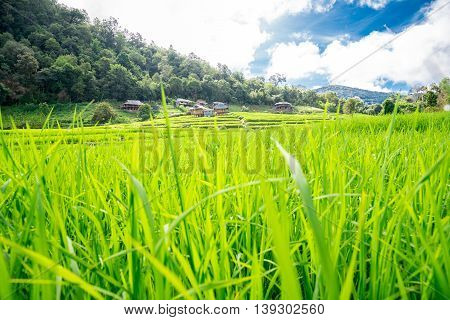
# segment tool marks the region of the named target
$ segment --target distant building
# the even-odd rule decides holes
[[[129,111],[138,111],[140,106],[144,104],[141,101],[137,100],[127,100],[126,102],[122,104],[121,109]]]
[[[214,111],[215,114],[218,115],[224,114],[229,112],[229,106],[226,104],[222,102],[213,102],[213,106],[212,107]]]
[[[201,105],[196,104],[196,105],[188,110],[188,114],[193,115],[197,117],[209,117],[213,116],[214,111],[213,110],[208,108]]]
[[[214,115],[214,111],[215,110],[204,107],[204,116],[207,117],[211,117]]]
[[[279,102],[274,105],[272,110],[275,112],[280,113],[292,113],[293,111],[293,107],[290,103],[286,102]]]
[[[196,104],[202,106],[206,106],[207,104],[208,103],[204,100],[199,99],[199,100],[196,101]]]
[[[194,105],[194,102],[186,99],[182,99],[180,98],[176,100],[176,107],[182,106],[186,107],[190,107]]]

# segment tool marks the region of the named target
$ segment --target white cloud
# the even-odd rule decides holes
[[[386,4],[390,2],[390,0],[347,0],[347,2],[352,3],[356,2],[359,6],[367,6],[372,8],[376,10],[380,9],[386,6]]]
[[[283,15],[313,10],[322,12],[334,4],[335,0],[229,0],[225,1],[221,0],[126,0],[59,0],[59,2],[75,7],[84,9],[93,17],[106,18],[110,16],[118,18],[121,25],[134,32],[139,32],[148,40],[152,40],[159,45],[167,47],[172,44],[174,48],[186,54],[192,52],[214,64],[225,63],[231,68],[245,71],[252,60],[256,49],[269,38],[268,34],[261,29],[261,20],[270,22]]]
[[[285,74],[288,78],[293,79],[307,77],[315,73],[324,73],[324,70],[320,67],[321,61],[321,57],[319,47],[310,41],[305,41],[298,44],[293,43],[295,42],[278,44],[274,47],[268,50],[271,57],[271,63],[267,71],[268,76],[275,73],[280,73]]]
[[[306,32],[295,32],[290,35],[290,38],[295,40],[298,41],[307,41],[311,40],[312,37],[310,33]]]
[[[381,32],[373,32],[360,40],[351,42],[336,40],[329,44],[322,53],[317,45],[309,41],[299,43],[277,44],[271,51],[271,61],[267,71],[268,75],[277,72],[284,73],[290,79],[297,79],[309,77],[315,74],[326,74],[329,80],[339,76],[334,83],[375,90],[386,90],[386,81],[405,82],[411,86],[418,84],[439,81],[442,77],[450,75],[450,38],[448,34],[450,27],[450,5],[444,6],[446,0],[436,0],[425,13],[426,17],[423,23],[408,28],[397,38],[398,34],[387,31]],[[372,56],[339,77],[342,72],[373,52],[379,49],[383,47]],[[389,45],[382,47],[391,40]]]

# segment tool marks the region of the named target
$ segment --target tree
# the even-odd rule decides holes
[[[52,56],[57,56],[59,55],[61,51],[61,47],[57,40],[55,38],[51,37],[45,41],[44,46],[45,51],[46,51]]]
[[[6,42],[9,41],[13,41],[14,39],[13,35],[12,34],[8,32],[3,32],[5,33],[0,33],[0,47],[3,47]]]
[[[278,73],[274,74],[269,77],[269,81],[275,85],[276,86],[277,86],[282,83],[286,82],[286,76],[282,74]]]
[[[400,98],[398,99],[397,99],[396,103],[398,107],[398,111],[401,113],[410,113],[416,111],[418,104],[406,101],[405,99]]]
[[[383,108],[381,104],[377,104],[373,106],[374,114],[380,114],[382,112]]]
[[[328,104],[328,112],[336,112],[339,102],[339,98],[335,92],[326,92],[321,96]]]
[[[384,114],[388,114],[393,113],[393,112],[395,108],[395,102],[393,98],[391,97],[392,98],[387,98],[382,104],[383,112]]]
[[[222,79],[222,80],[217,81],[217,85],[218,93],[216,96],[218,98],[214,100],[218,100],[228,102],[231,100],[232,93],[230,85],[228,82]]]
[[[439,108],[444,108],[445,105],[450,104],[450,78],[445,78],[440,82],[439,87],[440,91],[439,89],[438,101],[437,101]]]
[[[76,56],[70,55],[64,55],[57,58],[50,68],[46,68],[40,71],[38,75],[41,86],[47,91],[57,94],[64,92],[66,93],[69,99],[78,100],[82,97],[83,92],[80,92],[80,86],[78,83],[78,89],[75,85],[79,82],[82,75],[82,70],[78,65]]]
[[[16,70],[23,79],[24,83],[29,83],[31,82],[33,77],[36,73],[39,67],[39,64],[32,53],[28,52],[24,52],[17,55],[17,61],[15,65]]]
[[[97,61],[95,62],[94,67],[96,71],[96,73],[99,78],[103,78],[106,77],[106,76],[109,71],[111,67],[111,65],[115,64],[115,59],[107,57],[102,57]]]
[[[113,18],[109,18],[109,19],[101,21],[97,19],[94,20],[94,30],[97,36],[102,42],[103,46],[116,50],[120,48],[120,42],[117,36],[120,29],[117,19]]]
[[[229,77],[230,79],[232,73],[230,69],[229,69],[227,65],[219,63],[217,66],[218,68],[218,73],[219,79],[217,80],[229,80]]]
[[[195,99],[200,98],[201,88],[201,82],[193,76],[191,75],[188,79],[186,85],[186,89],[189,96],[194,98]]]
[[[4,64],[12,68],[13,68],[16,63],[19,56],[20,55],[33,55],[33,50],[22,43],[12,40],[8,40],[0,50],[0,54],[2,57],[2,64]]]
[[[155,82],[147,75],[142,79],[143,80],[138,81],[137,85],[138,87],[138,98],[142,100],[159,100],[160,94],[160,88],[159,84]]]
[[[318,94],[313,90],[304,90],[306,91],[302,91],[299,98],[297,102],[297,104],[305,106],[318,107],[319,107],[319,102],[320,100]]]
[[[103,88],[108,97],[119,100],[124,100],[128,99],[136,94],[136,89],[137,85],[136,81],[131,72],[121,65],[115,64],[111,66],[104,80],[104,84]]]
[[[354,98],[348,98],[344,105],[344,113],[348,114],[352,114],[357,112],[362,109],[364,105],[363,101],[359,98],[358,97],[354,97]]]
[[[130,69],[132,66],[131,62],[129,58],[129,56],[126,52],[122,51],[122,53],[121,51],[117,57],[117,62],[124,67]]]
[[[1,105],[6,102],[10,99],[11,93],[10,89],[2,83],[0,81],[0,105]]]
[[[425,107],[431,108],[435,108],[437,107],[439,92],[438,87],[436,88],[433,87],[432,89],[427,91],[423,96],[423,102],[425,103]]]
[[[173,97],[182,96],[183,94],[183,81],[179,77],[173,76],[171,77],[170,78],[168,83],[169,85],[169,92]]]
[[[100,123],[102,124],[110,121],[116,117],[116,114],[112,108],[111,105],[105,102],[103,102],[96,105],[92,119],[93,124],[94,123]]]
[[[171,45],[168,50],[167,53],[167,63],[171,66],[173,67],[173,71],[176,73],[180,72],[179,71],[182,60],[182,59],[181,55],[178,54]]]
[[[151,116],[153,116],[152,108],[150,104],[144,104],[142,105],[141,105],[138,111],[138,114],[139,118],[143,121],[150,119]]]

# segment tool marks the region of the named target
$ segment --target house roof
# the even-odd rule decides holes
[[[214,102],[213,105],[214,108],[217,109],[224,109],[228,108],[228,105],[222,102]]]
[[[274,106],[281,106],[285,105],[292,106],[289,102],[278,102],[277,104],[276,102]]]
[[[123,104],[134,105],[142,105],[143,103],[141,101],[137,100],[128,100]]]
[[[212,109],[202,106],[197,104],[197,105],[194,106],[188,109],[191,110],[200,109],[204,111],[212,111]]]
[[[177,102],[179,102],[192,103],[192,101],[187,99],[178,98],[176,101]]]

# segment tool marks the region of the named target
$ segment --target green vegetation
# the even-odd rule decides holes
[[[279,115],[242,112],[214,118],[191,118],[187,123],[210,123],[217,129],[183,128],[182,117],[170,118],[170,130],[164,125],[166,119],[123,125],[85,128],[5,130],[0,133],[0,299],[169,299],[178,298],[229,299],[338,299],[448,299],[450,295],[450,222],[448,214],[448,137],[450,118],[446,113],[419,113],[400,115],[343,117],[333,121],[311,121],[306,125],[290,125],[220,130],[221,122],[249,123],[303,121],[308,117],[330,119],[325,115]]]
[[[343,107],[344,113],[348,114],[352,114],[357,112],[359,110],[364,106],[364,104],[362,100],[358,98],[349,98],[345,103]]]
[[[116,115],[111,106],[111,105],[105,102],[103,102],[98,104],[95,108],[92,120],[93,123],[104,123],[109,122],[116,118]]]
[[[29,103],[21,105],[1,107],[2,116],[4,129],[11,129],[14,123],[17,128],[26,128],[27,125],[32,128],[43,128],[48,116],[51,127],[61,126],[63,129],[72,126],[75,113],[86,126],[91,126],[95,124],[92,120],[96,107],[99,103],[57,103],[53,104],[39,103]],[[108,102],[111,106],[113,111],[116,115],[112,122],[115,123],[132,123],[140,120],[138,113],[125,111],[119,108],[119,103],[114,101]],[[175,112],[173,109],[171,112]]]
[[[215,68],[192,53],[187,56],[178,53],[172,47],[165,49],[153,44],[146,44],[139,34],[130,33],[120,27],[116,19],[90,21],[86,12],[61,5],[51,0],[40,0],[38,6],[31,0],[12,1],[6,0],[0,4],[0,100],[0,105],[22,105],[28,103],[38,104],[43,101],[50,103],[71,103],[91,101],[139,99],[143,101],[161,101],[160,88],[162,82],[170,97],[184,97],[194,100],[201,98],[210,101],[223,101],[238,106],[240,112],[242,105],[270,106],[279,101],[287,101],[296,106],[303,106],[322,109],[328,101],[330,112],[335,112],[339,103],[343,106],[346,99],[358,95],[368,104],[382,102],[389,94],[338,86],[329,86],[316,91],[285,85],[286,77],[280,74],[271,75],[268,82],[262,77],[246,79],[242,72],[232,72],[226,65],[220,64]],[[421,110],[440,110],[450,100],[449,79],[445,78],[439,85],[433,85],[428,88],[421,87],[401,99],[412,98],[409,102],[419,106]],[[373,114],[377,108],[363,105],[355,112]],[[119,115],[115,122],[127,121]]]
[[[100,125],[107,121],[92,121],[96,108],[104,103],[78,104],[39,104],[27,104],[19,106],[12,106],[1,108],[4,129],[11,129],[14,125],[19,128],[26,128],[27,126],[31,128],[42,128],[48,119],[50,123],[50,127],[60,126],[63,128],[68,128],[72,126],[75,113],[82,120],[85,126]],[[177,109],[173,106],[168,107],[169,115],[180,117],[171,121],[185,127],[195,126],[197,124],[202,123],[209,127],[214,127],[214,121],[220,123],[228,122],[227,119],[231,119],[234,124],[246,124],[241,122],[244,117],[253,121],[260,119],[263,123],[269,120],[273,120],[274,124],[291,123],[298,123],[298,120],[304,120],[322,118],[323,109],[308,107],[297,107],[298,114],[282,115],[269,113],[271,106],[250,106],[252,112],[241,112],[242,108],[235,105],[231,105],[230,110],[237,112],[217,117],[213,120],[193,117],[184,115],[184,110]],[[150,118],[150,113],[156,120],[154,125],[164,125],[165,121],[161,119],[163,116],[162,112],[154,110],[150,104],[144,104],[138,112],[130,112],[120,109],[118,102],[113,101],[106,104],[111,106],[114,117],[109,116],[107,119],[111,119],[110,124],[130,124],[136,127],[143,125],[148,126],[147,122]]]
[[[141,120],[149,120],[150,118],[155,116],[155,115],[152,109],[151,105],[147,104],[143,104],[139,109],[138,111],[138,115]]]
[[[172,47],[165,49],[153,44],[146,44],[140,34],[130,33],[120,27],[116,19],[101,20],[95,19],[91,24],[86,12],[61,5],[51,0],[40,0],[37,6],[34,1],[28,0],[15,1],[7,0],[1,2],[0,31],[0,104],[6,105],[17,104],[46,102],[81,102],[90,101],[139,99],[143,101],[160,101],[160,85],[162,81],[170,97],[186,97],[194,100],[201,98],[210,101],[223,101],[235,104],[258,105],[271,105],[276,101],[286,100],[296,104],[317,107],[324,100],[312,90],[304,90],[291,86],[281,85],[285,80],[282,75],[274,75],[269,83],[262,78],[245,79],[241,72],[232,72],[226,65],[220,64],[215,68],[192,53],[187,56],[178,53]]]
[[[391,98],[387,98],[382,104],[382,110],[384,114],[389,114],[393,112],[395,108],[395,100]]]
[[[450,102],[450,79],[444,79],[438,84],[415,88],[407,95],[391,95],[335,86],[317,91],[283,85],[287,78],[283,74],[248,79],[220,63],[216,68],[192,54],[187,56],[144,42],[140,35],[126,32],[115,19],[89,21],[86,12],[60,5],[54,1],[7,0],[0,3],[0,249],[0,299],[428,299],[450,299],[449,159],[448,150],[449,114],[436,112]],[[184,107],[173,107],[175,97],[229,102],[231,113],[209,118],[186,117]],[[294,104],[295,114],[270,114],[270,107],[280,100]],[[147,101],[137,112],[126,112],[118,106],[127,98]],[[161,84],[172,97],[167,106]],[[162,100],[162,110],[156,105]]]

